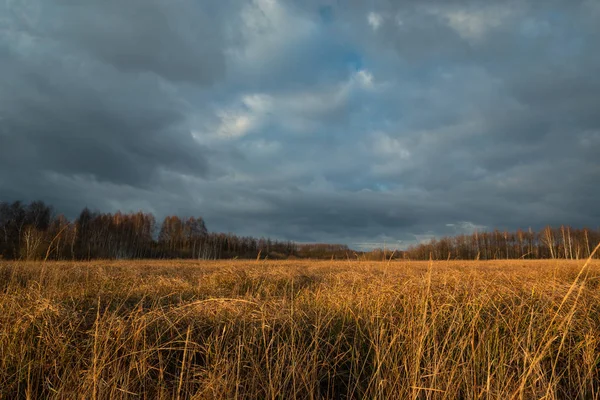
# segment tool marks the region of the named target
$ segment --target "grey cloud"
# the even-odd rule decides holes
[[[114,68],[92,54],[71,45],[68,40],[62,42],[55,38],[38,36],[37,26],[20,25],[19,29],[8,30],[9,34],[0,38],[0,47],[6,55],[0,67],[3,78],[0,84],[0,160],[1,172],[8,187],[20,187],[16,171],[27,171],[29,180],[44,181],[43,172],[54,172],[69,176],[80,175],[103,181],[134,186],[147,186],[156,180],[157,170],[168,169],[201,176],[207,173],[206,149],[196,143],[190,133],[186,112],[187,104],[169,89],[170,84],[155,75],[123,71]],[[54,24],[67,23],[72,14],[54,11],[51,15],[59,17]],[[95,34],[101,27],[90,23],[80,34]],[[202,68],[203,63],[192,54],[190,63]],[[107,45],[118,46],[120,41],[117,37],[107,39]],[[108,17],[99,12],[94,17],[109,24]],[[151,71],[157,65],[149,60],[146,71]],[[79,7],[91,15],[96,10]],[[45,3],[44,8],[51,8],[52,3]],[[157,48],[160,57],[167,57]],[[159,34],[161,26],[155,26]],[[110,32],[107,25],[103,30]]]
[[[140,72],[153,72],[170,80],[204,84],[213,82],[224,77],[225,63],[223,43],[225,34],[221,15],[223,7],[217,7],[218,3],[209,1],[201,3],[189,0],[166,1],[162,0],[133,0],[123,1],[115,0],[88,2],[62,0],[44,6],[54,11],[49,14],[59,17],[47,29],[48,33],[55,36],[59,40],[76,45],[81,49],[125,71]]]
[[[161,217],[169,213],[204,215],[211,229],[305,241],[343,241],[349,243],[398,240],[408,243],[424,236],[449,234],[479,226],[508,229],[549,224],[598,225],[600,122],[598,111],[600,57],[595,49],[600,36],[592,1],[498,2],[489,5],[474,1],[350,2],[343,6],[321,1],[297,3],[160,1],[98,2],[83,3],[65,0],[43,3],[44,19],[29,6],[0,21],[6,35],[0,37],[0,139],[0,199],[44,197],[71,213],[85,204],[105,210],[145,208]],[[372,89],[350,90],[338,105],[330,94],[347,83],[359,69],[373,75]],[[225,139],[210,136],[221,111],[233,110],[240,136]],[[250,38],[241,23],[249,6],[280,23],[257,25],[265,34]],[[274,102],[267,111],[242,106],[240,98],[264,94]],[[367,24],[368,12],[380,12],[384,21],[376,31]],[[486,6],[509,9],[498,22]],[[324,22],[318,8],[330,4],[330,20]],[[462,12],[452,27],[446,12]],[[190,132],[211,137],[201,146]]]

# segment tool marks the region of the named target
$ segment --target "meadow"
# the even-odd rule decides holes
[[[600,262],[555,260],[457,261],[417,262],[315,261],[183,261],[155,260],[147,261],[37,262],[0,262],[0,399],[78,398],[83,399],[231,399],[238,398],[277,399],[363,398],[374,399],[600,399]]]

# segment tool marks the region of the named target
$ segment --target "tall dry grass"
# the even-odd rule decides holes
[[[82,263],[0,263],[0,399],[57,398],[114,399],[126,398],[203,399],[257,398],[274,399],[304,398],[435,399],[531,399],[600,398],[600,264],[594,262],[582,270],[582,263],[562,261],[529,261],[409,263],[276,261],[163,262],[159,261],[107,262]]]

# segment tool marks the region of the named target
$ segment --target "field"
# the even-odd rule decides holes
[[[263,399],[318,398],[418,399],[600,398],[600,263],[580,261],[399,262],[317,261],[235,261],[115,261],[38,263],[0,262],[0,399],[77,398],[88,399],[155,398],[208,399],[257,398]]]

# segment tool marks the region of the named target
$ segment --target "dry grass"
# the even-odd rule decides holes
[[[97,399],[142,398],[210,399],[233,398],[376,398],[421,399],[600,398],[600,265],[597,261],[582,270],[583,262],[531,261],[406,263],[330,262],[289,261],[277,262],[229,261],[213,262],[165,261],[105,262],[81,263],[0,263],[0,398],[74,398]]]

